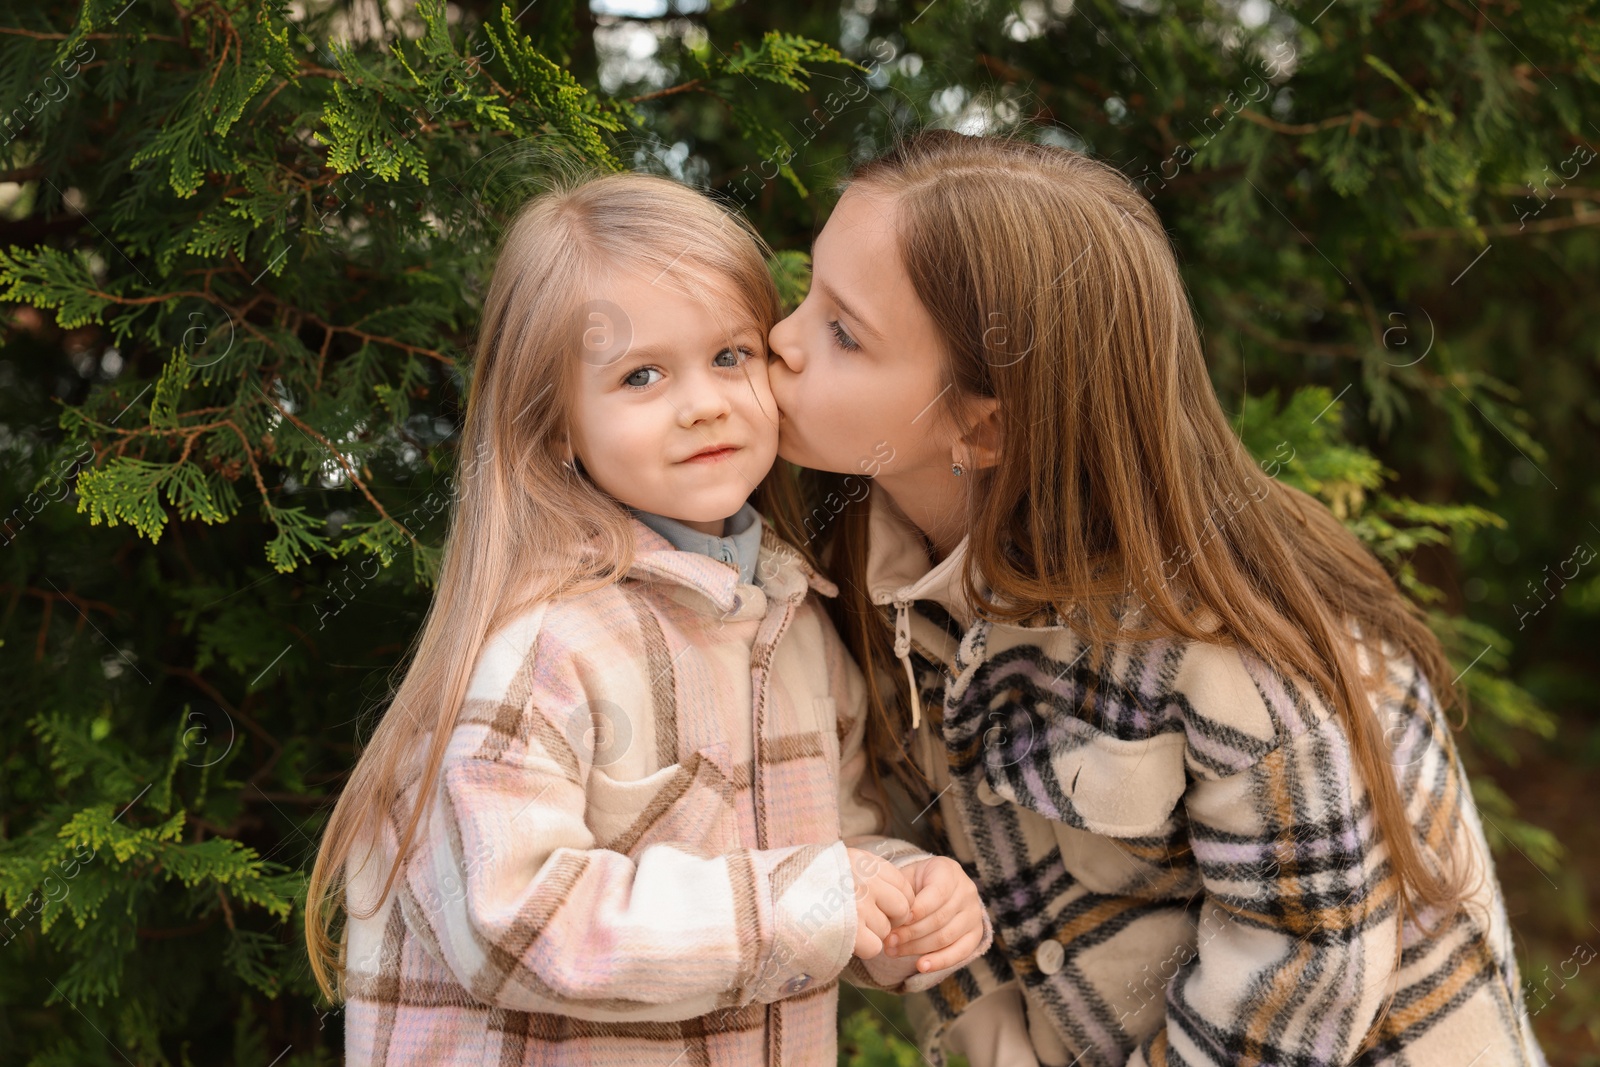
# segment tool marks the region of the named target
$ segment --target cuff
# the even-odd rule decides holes
[[[769,1003],[832,981],[851,960],[857,926],[854,881],[843,841],[832,844],[798,846],[758,875],[758,891],[770,896],[773,931],[770,951],[758,967],[745,1001]]]
[[[890,861],[896,866],[901,868],[932,857],[932,854],[904,840],[880,835],[857,835],[844,839],[843,843],[850,848],[866,851]]]

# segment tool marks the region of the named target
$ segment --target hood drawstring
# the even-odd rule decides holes
[[[914,730],[920,725],[920,701],[916,679],[910,657],[910,637],[909,600],[895,599],[896,613],[894,651],[905,667],[909,683],[912,712],[912,729]]]

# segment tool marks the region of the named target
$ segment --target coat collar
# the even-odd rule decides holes
[[[962,570],[970,539],[966,536],[944,560],[933,565],[925,537],[880,485],[873,483],[869,495],[869,541],[866,582],[873,603],[881,605],[927,599],[935,600],[955,617],[965,619],[971,614],[961,590]]]
[[[697,552],[679,550],[664,537],[630,514],[629,521],[635,537],[635,553],[626,576],[645,581],[658,581],[686,587],[701,593],[723,613],[738,611],[741,600],[737,592],[742,583],[739,571],[732,566]],[[800,553],[781,539],[765,521],[758,516],[761,527],[760,548],[756,572],[756,583],[768,597],[786,599],[803,595],[808,588],[830,597],[837,595],[837,586],[809,565]]]
[[[920,724],[920,695],[910,659],[910,604],[916,600],[927,599],[937,602],[957,620],[971,620],[973,613],[962,591],[962,572],[971,537],[965,537],[939,564],[932,564],[926,539],[881,486],[874,482],[869,493],[869,537],[866,582],[869,595],[876,605],[895,605],[895,654],[904,666],[909,682],[913,730]],[[987,595],[987,586],[978,575],[979,590]]]

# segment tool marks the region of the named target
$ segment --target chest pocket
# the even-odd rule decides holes
[[[1067,871],[1093,892],[1159,899],[1187,895],[1200,885],[1189,844],[1187,817],[1181,800],[1187,787],[1183,734],[1166,733],[1139,740],[1120,740],[1079,719],[1031,717],[1023,724],[1033,728],[1021,745],[1006,745],[984,753],[978,796],[987,803],[1014,803],[1048,819]]]
[[[600,768],[592,769],[588,780],[586,820],[600,847],[635,856],[650,845],[667,843],[700,855],[718,855],[741,846],[736,806],[738,795],[729,764],[728,745],[724,742],[698,749],[687,760],[665,766],[640,779],[630,781],[616,780]]]

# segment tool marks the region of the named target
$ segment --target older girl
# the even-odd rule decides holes
[[[837,978],[904,991],[938,980],[988,946],[988,927],[974,888],[955,862],[877,835],[881,819],[856,793],[863,765],[865,686],[817,600],[838,590],[763,523],[747,499],[774,464],[778,435],[763,339],[779,308],[755,235],[707,197],[661,178],[616,174],[536,197],[509,227],[488,292],[463,432],[467,462],[435,597],[410,668],[335,808],[311,880],[306,918],[312,964],[325,993],[345,998],[348,1065],[814,1065],[835,1061]],[[923,958],[882,959],[881,938],[909,920],[938,928]],[[341,909],[349,915],[339,957],[327,926]]]
[[[1372,555],[1315,499],[1263,476],[1230,429],[1213,391],[1173,251],[1156,213],[1117,171],[1078,153],[1017,141],[926,131],[857,170],[816,244],[809,297],[770,333],[783,458],[823,472],[851,472],[877,439],[894,449],[865,498],[813,530],[841,587],[840,622],[871,686],[870,751],[916,791],[907,812],[932,802],[944,848],[976,874],[996,930],[983,960],[942,982],[923,1003],[928,1056],[963,1050],[977,1063],[1476,1067],[1543,1064],[1523,1008],[1509,927],[1473,802],[1442,711],[1452,673],[1435,637]],[[924,933],[916,923],[889,937],[889,953],[918,951]]]

